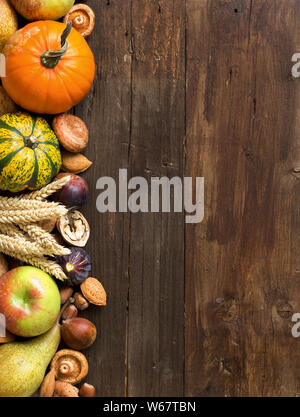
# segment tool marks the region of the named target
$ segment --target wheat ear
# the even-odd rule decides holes
[[[40,257],[29,255],[24,255],[17,253],[17,254],[8,250],[5,254],[12,257],[19,259],[19,260],[38,268],[58,279],[62,281],[67,280],[67,277],[60,266],[55,262],[48,259],[42,256]]]
[[[16,253],[19,253],[23,255],[29,255],[38,256],[47,255],[51,256],[58,255],[64,255],[70,253],[70,251],[62,247],[60,248],[62,249],[54,250],[51,248],[42,246],[38,243],[23,239],[20,242],[20,239],[9,236],[3,235],[5,234],[0,234],[0,252],[4,252],[8,251]]]
[[[54,181],[41,189],[26,195],[22,196],[22,198],[32,200],[43,200],[45,199],[62,188],[64,185],[68,183],[71,178],[71,176],[66,176]]]
[[[0,233],[2,233],[8,236],[9,236],[22,240],[26,240],[26,238],[22,231],[16,226],[13,224],[8,224],[0,223]]]
[[[56,207],[60,204],[56,202],[52,202],[37,200],[31,200],[15,197],[0,197],[0,210],[34,210],[44,208]]]
[[[35,223],[41,220],[52,218],[56,218],[64,215],[69,211],[63,206],[60,205],[56,207],[43,208],[35,210],[0,210],[0,223],[9,223],[7,224],[13,223],[18,224]]]
[[[70,249],[64,247],[58,244],[53,236],[37,225],[27,224],[25,225],[20,225],[20,227],[23,231],[27,232],[30,237],[35,241],[43,248],[48,249],[52,253],[56,255],[66,255],[70,254]]]

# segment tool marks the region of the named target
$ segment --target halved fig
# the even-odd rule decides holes
[[[81,247],[85,246],[89,238],[90,234],[90,228],[88,223],[84,216],[79,211],[75,210],[70,210],[66,215],[62,216],[58,219],[56,224],[57,228],[65,241],[73,246]]]

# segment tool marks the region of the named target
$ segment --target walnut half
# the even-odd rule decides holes
[[[81,247],[85,246],[89,238],[90,232],[90,228],[88,223],[84,216],[80,212],[76,210],[70,210],[66,215],[62,216],[58,219],[56,224],[57,228],[65,241],[73,246]]]

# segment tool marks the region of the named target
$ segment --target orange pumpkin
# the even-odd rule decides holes
[[[27,25],[11,36],[3,51],[6,58],[6,77],[2,78],[3,86],[10,97],[20,106],[27,110],[37,113],[55,114],[65,112],[82,100],[89,91],[93,82],[95,71],[95,64],[93,54],[86,41],[79,32],[72,28],[72,23],[67,24],[53,21],[38,21]]]

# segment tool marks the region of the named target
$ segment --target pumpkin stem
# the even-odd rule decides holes
[[[71,31],[72,27],[72,22],[69,22],[61,36],[61,49],[56,51],[51,50],[47,50],[41,57],[41,61],[44,66],[48,68],[55,68],[63,55],[66,53],[68,46],[67,38],[69,35]]]
[[[35,136],[31,135],[25,138],[25,146],[33,149],[34,148],[36,147],[37,138]]]

